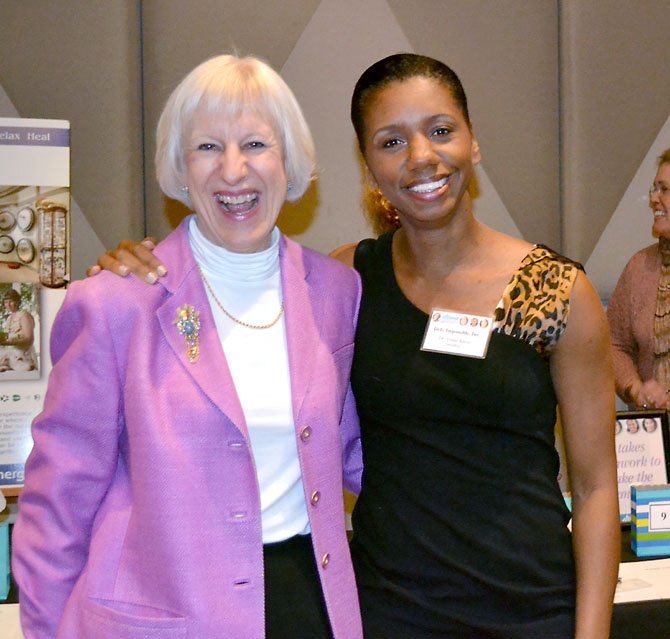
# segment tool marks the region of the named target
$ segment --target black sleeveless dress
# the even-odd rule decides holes
[[[574,636],[575,574],[568,513],[557,480],[559,462],[554,443],[556,401],[547,359],[565,327],[569,306],[569,293],[581,266],[538,245],[524,259],[502,296],[485,360],[419,350],[429,316],[406,300],[394,277],[391,254],[392,233],[375,240],[364,240],[356,249],[355,266],[363,278],[363,297],[359,316],[352,379],[360,417],[364,456],[363,489],[354,510],[352,552],[358,584],[366,639],[490,638],[565,639]]]

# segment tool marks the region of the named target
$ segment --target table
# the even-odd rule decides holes
[[[611,639],[630,639],[634,637],[642,637],[646,639],[670,639],[670,600],[653,600],[628,603],[619,603],[614,606],[612,625]],[[647,558],[638,558],[630,548],[630,529],[626,528],[622,531],[621,550],[621,562],[647,561]]]

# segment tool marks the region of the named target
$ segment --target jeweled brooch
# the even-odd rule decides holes
[[[176,326],[180,334],[184,336],[186,347],[186,353],[191,364],[197,361],[199,353],[199,338],[200,326],[199,313],[192,305],[184,304],[177,309],[175,319],[173,322]]]

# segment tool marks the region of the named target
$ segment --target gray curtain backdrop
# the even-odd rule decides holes
[[[152,161],[156,120],[167,95],[184,74],[205,58],[229,51],[258,54],[279,70],[297,94],[316,137],[320,177],[301,203],[287,207],[279,222],[286,233],[321,252],[372,234],[360,210],[362,174],[348,117],[349,95],[359,73],[377,58],[398,51],[413,51],[442,59],[456,70],[465,85],[483,158],[479,173],[478,218],[499,229],[547,245],[583,262],[602,297],[606,300],[630,254],[652,242],[646,192],[655,172],[654,159],[670,142],[670,87],[666,47],[670,0],[388,0],[250,0],[241,3],[228,0],[64,0],[0,0],[0,116],[68,119],[72,125],[73,275],[76,279],[104,248],[113,246],[121,237],[164,236],[187,211],[162,197],[156,185]]]

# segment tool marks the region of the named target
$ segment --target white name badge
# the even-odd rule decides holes
[[[486,355],[493,325],[493,318],[489,316],[476,315],[456,312],[445,309],[434,308],[431,312],[421,348],[422,350],[483,359]]]

